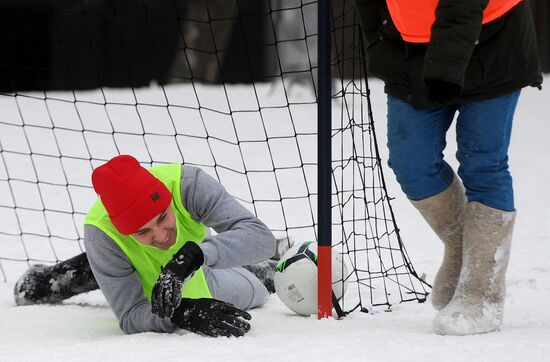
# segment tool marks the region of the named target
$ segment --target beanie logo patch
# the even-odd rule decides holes
[[[158,192],[155,192],[151,194],[150,197],[151,198],[153,202],[155,202],[160,199],[160,194],[159,196]]]

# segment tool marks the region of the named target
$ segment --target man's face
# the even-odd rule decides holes
[[[176,243],[176,219],[172,208],[169,205],[165,210],[151,219],[137,231],[131,235],[139,242],[139,243],[159,248],[159,249],[166,250]]]

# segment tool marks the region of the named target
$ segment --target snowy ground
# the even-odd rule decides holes
[[[436,313],[429,304],[406,303],[394,307],[393,312],[376,311],[371,315],[356,313],[340,321],[293,316],[276,297],[272,295],[263,308],[252,311],[252,330],[246,337],[238,339],[211,339],[189,334],[160,334],[148,333],[126,336],[119,329],[116,320],[99,291],[77,297],[60,306],[38,306],[16,307],[12,297],[13,282],[0,283],[0,361],[66,360],[71,361],[151,361],[191,360],[210,361],[255,361],[259,360],[326,361],[548,361],[550,353],[550,311],[547,304],[550,299],[550,272],[548,243],[550,239],[550,172],[545,166],[550,164],[550,152],[547,142],[549,132],[550,96],[548,88],[542,92],[527,88],[521,97],[517,112],[510,156],[515,185],[518,214],[507,282],[507,301],[504,324],[501,331],[484,335],[463,337],[437,336],[431,330],[431,321]],[[431,281],[440,261],[442,246],[401,193],[392,174],[386,169],[389,194],[396,197],[392,204],[410,257],[416,270],[427,275],[427,279]],[[385,138],[385,99],[380,82],[371,82],[376,124],[383,159],[386,159]],[[452,164],[454,149],[450,133],[448,154]],[[550,77],[546,77],[546,87],[550,87]]]

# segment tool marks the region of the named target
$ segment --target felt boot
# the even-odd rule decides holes
[[[453,298],[449,304],[436,315],[433,325],[436,333],[444,335],[469,335],[490,332],[498,329],[502,325],[505,296],[505,275],[508,264],[514,223],[516,213],[503,211],[491,208],[478,202],[471,202],[467,205],[465,214],[462,267],[458,284]]]
[[[464,189],[459,178],[455,176],[453,182],[447,189],[440,193],[422,200],[411,200],[412,203],[421,214],[444,244],[444,254],[442,263],[437,273],[432,286],[431,301],[435,309],[440,310],[446,306],[453,297],[459,277],[462,263],[462,251],[464,216],[466,201]]]

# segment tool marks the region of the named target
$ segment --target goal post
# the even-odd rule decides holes
[[[330,0],[318,0],[318,91],[317,108],[318,130],[317,142],[318,164],[317,168],[318,196],[318,205],[317,209],[318,221],[318,319],[332,316],[332,202],[331,198],[332,192],[332,174],[331,170],[332,156],[332,120],[332,77],[331,62],[332,58],[331,45],[331,16],[332,8]]]
[[[383,165],[378,152],[361,33],[352,0],[206,0],[142,1],[85,0],[78,2],[11,1],[0,6],[0,282],[12,283],[31,265],[39,263],[52,264],[84,252],[82,222],[95,197],[90,178],[92,170],[118,154],[132,154],[146,167],[168,163],[196,165],[218,180],[242,205],[260,218],[277,237],[318,241],[319,318],[332,315],[332,276],[331,260],[331,253],[340,255],[348,271],[337,284],[346,289],[338,303],[345,312],[372,310],[372,306],[386,308],[407,301],[425,301],[430,286],[415,272],[399,232],[384,182]]]

